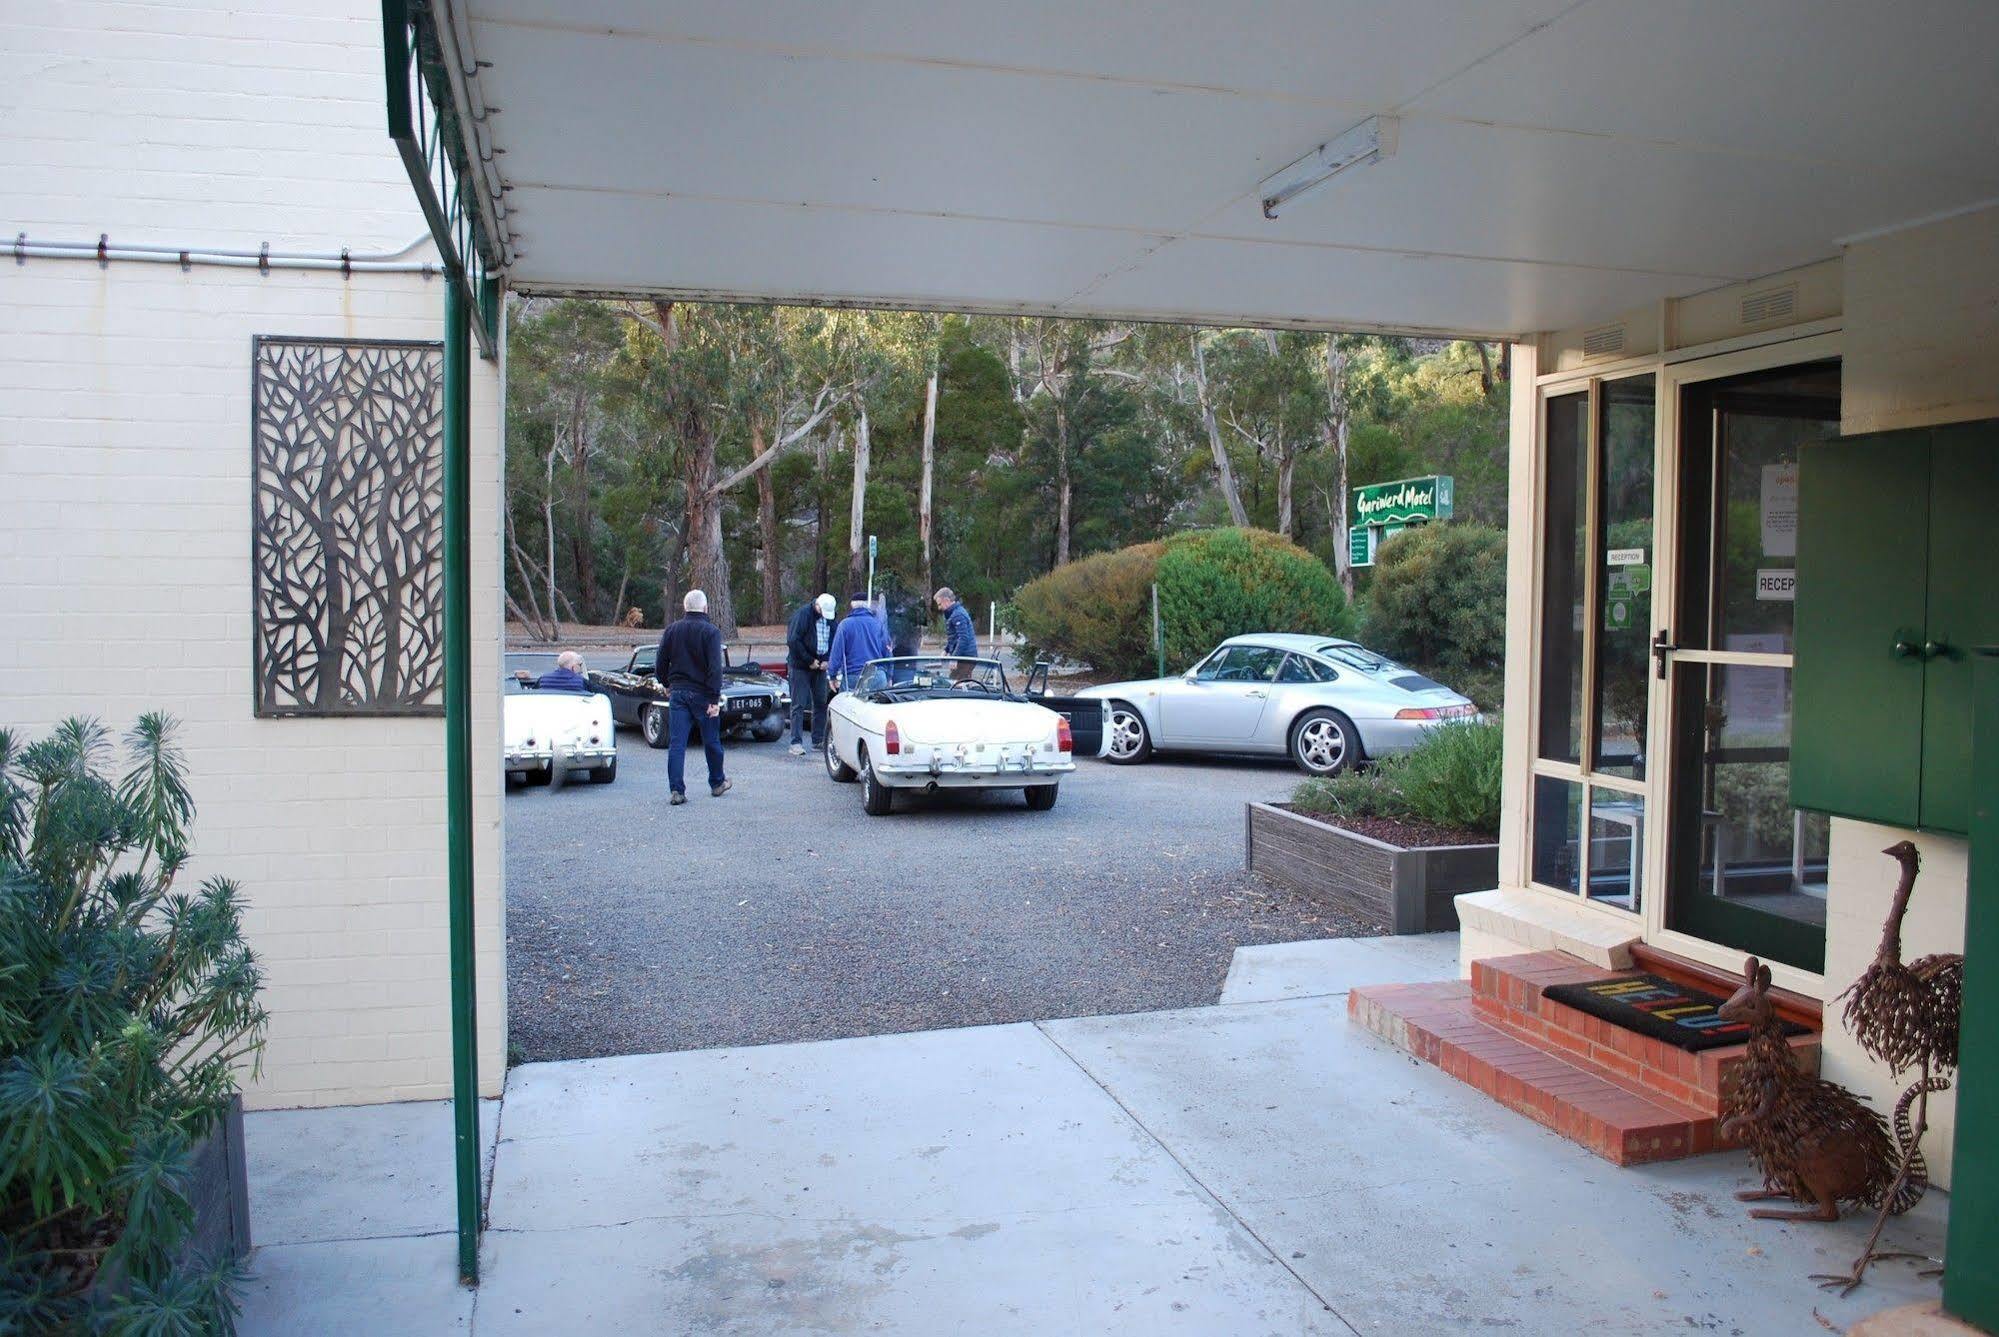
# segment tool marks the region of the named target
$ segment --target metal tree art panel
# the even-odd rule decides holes
[[[442,713],[442,347],[437,343],[258,338],[253,347],[253,567],[255,708],[259,716],[425,714]]]

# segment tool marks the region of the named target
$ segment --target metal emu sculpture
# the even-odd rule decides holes
[[[1845,1088],[1800,1070],[1768,994],[1771,970],[1752,956],[1745,961],[1744,982],[1718,1011],[1723,1018],[1748,1024],[1751,1033],[1735,1084],[1726,1097],[1726,1114],[1720,1130],[1724,1137],[1743,1141],[1764,1178],[1764,1188],[1738,1192],[1741,1201],[1787,1197],[1807,1206],[1794,1210],[1753,1208],[1750,1215],[1764,1219],[1835,1221],[1843,1201],[1884,1208],[1888,1213],[1906,1210],[1919,1195],[1897,1185],[1897,1154],[1882,1116]]]
[[[1927,1187],[1927,1172],[1918,1146],[1927,1128],[1927,1097],[1951,1086],[1947,1074],[1957,1067],[1963,966],[1961,953],[1932,954],[1905,964],[1901,959],[1901,930],[1920,865],[1919,850],[1906,839],[1882,851],[1900,863],[1900,875],[1874,960],[1841,996],[1845,1003],[1843,1021],[1865,1053],[1887,1064],[1897,1076],[1913,1065],[1919,1078],[1903,1092],[1896,1105],[1896,1134],[1904,1149],[1889,1199],[1908,1194],[1911,1205]],[[1848,1274],[1819,1274],[1816,1279],[1846,1294],[1859,1285],[1870,1263],[1879,1257],[1911,1255],[1877,1253],[1875,1247],[1889,1211],[1885,1203],[1862,1251]],[[1913,1101],[1916,1111],[1914,1128],[1909,1127],[1908,1110]]]

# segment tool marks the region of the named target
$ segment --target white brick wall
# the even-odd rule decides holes
[[[436,339],[442,335],[442,286],[419,276],[250,271],[42,260],[0,263],[0,720],[32,733],[73,712],[121,725],[157,706],[181,718],[198,807],[195,876],[225,873],[245,885],[251,941],[265,968],[273,1028],[252,1105],[304,1105],[444,1096],[451,1082],[441,720],[254,720],[251,693],[249,405],[252,335]],[[114,241],[278,249],[394,249],[424,230],[384,125],[378,9],[349,0],[334,6],[60,4],[0,9],[0,230],[65,241],[110,233]],[[499,763],[499,368],[474,358],[472,383],[476,930],[482,1087],[495,1092],[503,1075],[505,1022]]]

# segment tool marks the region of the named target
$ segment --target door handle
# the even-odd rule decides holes
[[[1935,640],[1926,640],[1921,649],[1922,658],[1927,661],[1949,654],[1951,649],[1948,643]]]
[[[1656,665],[1656,677],[1662,681],[1666,679],[1668,664],[1667,656],[1680,648],[1677,644],[1671,643],[1669,639],[1670,634],[1666,629],[1662,629],[1655,635],[1652,650]]]
[[[1920,653],[1920,649],[1915,642],[1905,639],[1898,638],[1893,645],[1892,650],[1893,656],[1899,659],[1909,659]]]
[[[1267,691],[1260,689],[1256,689],[1248,692],[1246,695],[1251,698],[1262,699],[1267,697]]]

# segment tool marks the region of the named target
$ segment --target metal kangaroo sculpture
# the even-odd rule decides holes
[[[1920,853],[1912,842],[1904,840],[1882,851],[1900,864],[1900,874],[1875,958],[1841,996],[1845,1000],[1844,1023],[1864,1051],[1884,1063],[1897,1075],[1915,1065],[1918,1079],[1902,1093],[1895,1107],[1895,1131],[1903,1151],[1893,1184],[1864,1247],[1848,1274],[1816,1274],[1826,1288],[1839,1287],[1844,1295],[1859,1285],[1870,1263],[1881,1257],[1910,1255],[1877,1253],[1875,1247],[1892,1206],[1905,1197],[1911,1206],[1927,1188],[1927,1173],[1919,1143],[1927,1128],[1928,1096],[1952,1085],[1946,1074],[1957,1067],[1964,959],[1960,953],[1931,954],[1904,965],[1901,959],[1901,929],[1920,867]],[[1913,1101],[1917,1110],[1913,1128],[1909,1124],[1908,1111]]]
[[[1733,1089],[1726,1094],[1721,1135],[1743,1141],[1763,1176],[1765,1188],[1738,1192],[1743,1202],[1785,1197],[1810,1205],[1794,1210],[1755,1208],[1750,1215],[1764,1219],[1836,1221],[1843,1202],[1904,1212],[1921,1194],[1898,1184],[1897,1171],[1902,1160],[1881,1115],[1845,1088],[1800,1070],[1768,995],[1771,971],[1753,956],[1745,961],[1744,982],[1719,1010],[1722,1018],[1747,1024],[1752,1032]]]

